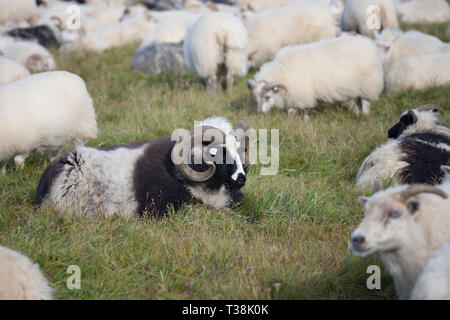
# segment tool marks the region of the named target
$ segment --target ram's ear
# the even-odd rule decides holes
[[[249,90],[253,90],[257,85],[257,82],[254,80],[251,79],[247,81],[247,85],[249,89]]]
[[[364,205],[368,202],[369,198],[369,197],[364,196],[360,196],[359,198],[358,196],[358,201],[363,205]]]

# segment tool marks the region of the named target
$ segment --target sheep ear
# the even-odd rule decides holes
[[[250,90],[252,90],[256,87],[257,83],[255,80],[250,79],[250,80],[247,81],[247,85]]]
[[[408,201],[406,205],[407,208],[411,215],[412,214],[413,214],[419,210],[420,206],[420,202],[416,200],[410,200],[412,201]]]
[[[369,198],[365,196],[360,196],[359,198],[358,196],[358,201],[363,205],[364,205],[368,202]]]

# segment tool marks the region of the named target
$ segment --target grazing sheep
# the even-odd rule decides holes
[[[427,24],[440,23],[445,23],[450,21],[450,6],[447,0],[411,0],[407,1],[398,2],[396,5],[398,16],[401,22],[414,24],[413,23]]]
[[[22,166],[28,154],[33,151],[41,151],[45,149],[57,150],[69,142],[73,142],[78,146],[82,146],[87,141],[96,137],[97,133],[97,126],[95,113],[92,100],[86,88],[84,81],[77,75],[63,71],[56,71],[36,74],[10,83],[0,85],[0,137],[0,167],[4,173],[6,162],[10,157],[15,157],[16,166]]]
[[[41,45],[32,42],[20,41],[12,44],[3,49],[4,56],[21,64],[25,66],[31,73],[53,70],[56,68],[56,64],[51,53]]]
[[[252,81],[248,81],[249,90],[252,90],[258,106],[258,112],[266,113],[274,107],[286,110],[290,113],[300,111],[304,113],[306,119],[308,119],[308,110],[314,108],[319,101],[330,103],[339,102],[348,102],[348,107],[358,114],[361,108],[364,114],[370,113],[370,100],[376,100],[383,89],[383,73],[376,46],[370,39],[362,36],[344,36],[303,45],[286,47],[279,51],[274,60],[263,65]],[[352,101],[357,98],[359,106]],[[358,51],[358,55],[353,54]]]
[[[28,76],[30,75],[29,71],[22,65],[10,59],[3,57],[0,56],[0,84],[2,84],[12,82]]]
[[[422,273],[416,282],[412,291],[411,300],[450,300],[450,243],[448,243],[435,252],[428,261]]]
[[[374,33],[381,31],[385,28],[399,29],[399,24],[394,3],[392,0],[348,0],[343,11],[340,23],[342,31],[355,31],[369,37],[374,37]],[[374,13],[370,11],[370,6],[376,6],[379,8],[378,17],[380,21],[379,29],[377,31],[376,26],[372,28],[371,23],[375,23],[372,20]]]
[[[66,30],[61,33],[62,44],[58,52],[65,53],[75,51],[85,51],[101,53],[111,48],[110,44],[101,38],[95,31],[87,30],[83,26],[78,30]]]
[[[376,43],[379,49],[385,75],[386,76],[392,71],[396,63],[407,57],[428,53],[446,52],[450,51],[450,45],[433,36],[414,30],[410,30],[406,32],[385,28],[380,34],[376,34]]]
[[[171,205],[176,211],[185,204],[196,200],[219,209],[231,206],[239,202],[243,196],[240,190],[246,182],[246,153],[248,148],[245,136],[236,137],[235,132],[248,130],[248,126],[242,120],[233,128],[225,118],[212,118],[204,121],[190,131],[183,130],[185,135],[172,134],[172,137],[164,137],[152,140],[125,145],[102,148],[78,148],[52,162],[41,177],[37,191],[36,204],[44,206],[52,205],[63,211],[74,212],[81,215],[93,216],[100,212],[110,215],[117,213],[127,217],[135,214],[159,217],[166,213]]]
[[[386,76],[386,88],[387,92],[396,92],[408,89],[413,89],[420,90],[436,86],[446,85],[450,83],[450,49],[445,52],[441,52],[428,54],[422,54],[405,58],[394,65],[393,69]]]
[[[239,20],[239,19],[228,13],[218,12],[213,12],[202,16],[188,27],[184,43],[184,55],[187,66],[198,73],[207,83],[209,89],[213,92],[217,92],[217,83],[221,75],[226,74],[227,84],[227,93],[231,93],[233,84],[233,77],[236,75],[242,77],[246,75],[247,71],[247,47],[248,37],[246,28]]]
[[[36,2],[35,0],[0,0],[0,24],[3,24],[11,20],[18,19],[27,19],[38,14]]]
[[[159,43],[157,42],[140,49],[133,55],[131,66],[132,69],[139,70],[149,74],[159,74],[171,71],[178,73],[183,73],[189,70],[188,69],[185,63],[183,49],[183,42],[175,43]]]
[[[39,265],[33,263],[28,257],[13,250],[0,246],[0,300],[51,300],[53,291],[49,285],[48,281],[40,270]]]
[[[444,112],[441,107],[434,105],[425,105],[415,109],[409,110],[402,115],[399,122],[392,127],[388,132],[389,141],[376,149],[366,158],[358,171],[356,179],[356,186],[365,188],[372,185],[378,179],[393,179],[398,182],[434,184],[442,181],[443,173],[440,169],[440,165],[450,165],[450,129],[440,121],[437,115],[437,111]]]
[[[321,39],[332,38],[336,36],[338,29],[335,24],[335,21],[328,7],[319,3],[314,0],[296,2],[277,9],[264,11],[251,19],[248,25],[248,34],[249,40],[248,44],[249,56],[248,58],[250,67],[257,67],[268,61],[272,60],[280,49],[289,45],[300,44],[317,41]],[[295,30],[301,30],[301,32],[292,32]]]
[[[401,299],[409,299],[414,285],[422,272],[431,255],[439,248],[450,240],[450,200],[448,196],[450,192],[450,183],[439,186],[433,186],[416,184],[396,186],[383,191],[379,186],[376,193],[370,197],[362,197],[358,199],[364,206],[364,218],[361,223],[351,236],[351,249],[357,256],[366,256],[374,252],[379,252],[381,258],[394,280],[397,296]]]

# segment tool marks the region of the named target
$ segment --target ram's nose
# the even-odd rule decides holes
[[[240,173],[239,174],[237,178],[235,182],[234,180],[234,185],[238,188],[240,188],[244,186],[246,181],[246,176],[244,174]]]
[[[351,238],[351,245],[353,250],[358,251],[362,251],[365,243],[365,237],[360,235],[356,235]]]

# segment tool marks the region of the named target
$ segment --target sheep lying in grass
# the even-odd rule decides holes
[[[160,217],[167,212],[170,206],[177,210],[186,203],[197,201],[221,209],[238,203],[242,197],[241,189],[246,181],[248,141],[244,134],[248,127],[243,121],[238,122],[234,128],[223,118],[211,118],[204,121],[183,136],[165,137],[133,144],[100,148],[78,148],[51,163],[42,176],[37,191],[36,204],[45,206],[52,205],[60,210],[90,216],[94,216],[100,212],[110,215],[117,213],[127,217],[136,214]]]
[[[3,24],[11,20],[18,19],[27,19],[38,14],[36,3],[36,0],[0,0],[0,24]]]
[[[437,112],[445,112],[441,107],[434,105],[425,105],[415,109],[409,110],[402,115],[399,122],[392,127],[387,134],[390,140],[373,151],[364,161],[358,171],[356,178],[356,186],[365,188],[372,185],[377,179],[393,179],[398,182],[435,184],[442,181],[443,173],[440,169],[440,165],[450,165],[450,129],[437,117]]]
[[[420,183],[433,184],[442,182],[443,173],[440,169],[440,165],[450,165],[450,129],[437,117],[437,112],[445,112],[441,107],[434,105],[425,105],[415,109],[409,110],[402,115],[399,122],[392,127],[387,134],[390,140],[372,152],[364,161],[357,173],[356,182],[357,187],[367,187],[373,184],[377,179],[393,179],[398,182],[409,183]]]
[[[21,79],[30,75],[29,71],[22,65],[12,60],[0,56],[0,84],[8,83],[14,81]]]
[[[51,300],[53,291],[49,285],[48,281],[42,273],[38,265],[33,263],[28,257],[13,250],[0,246],[0,300]]]
[[[280,49],[289,45],[293,45],[307,43],[317,41],[321,39],[332,38],[336,36],[338,30],[335,24],[335,21],[328,7],[313,0],[306,0],[292,3],[277,9],[264,11],[251,19],[248,25],[249,44],[248,45],[250,66],[257,67],[268,61],[272,60]],[[293,30],[301,30],[301,32],[293,32]],[[270,40],[267,39],[270,34]]]
[[[63,71],[56,71],[36,74],[10,83],[0,85],[0,137],[0,167],[3,174],[6,169],[6,161],[13,156],[17,167],[23,166],[25,160],[30,152],[48,149],[57,151],[67,143],[73,142],[78,146],[82,146],[87,141],[96,137],[97,133],[97,126],[95,113],[92,100],[86,88],[84,81],[77,75]]]
[[[308,110],[314,108],[319,101],[330,103],[341,102],[347,102],[349,107],[358,115],[361,109],[364,115],[370,112],[370,100],[376,100],[383,89],[383,73],[376,46],[370,39],[362,36],[343,36],[338,38],[322,40],[318,42],[304,45],[286,47],[279,51],[274,60],[263,65],[252,81],[248,80],[248,87],[252,90],[258,105],[258,112],[266,113],[273,107],[284,109],[290,112],[302,111],[308,120]],[[352,99],[358,99],[358,107]],[[356,51],[359,55],[353,55]]]
[[[3,49],[4,56],[21,64],[26,67],[29,71],[33,73],[53,70],[56,68],[56,64],[51,53],[46,49],[42,46],[36,43],[24,41],[20,41],[12,44]]]
[[[342,31],[355,31],[360,33],[369,37],[373,37],[375,33],[386,28],[399,29],[399,24],[394,3],[392,0],[348,0],[343,11],[340,23]],[[371,28],[372,19],[374,14],[379,14],[378,18],[380,19],[380,29],[376,29],[376,25]],[[379,12],[375,13],[370,10],[373,6],[378,7]]]
[[[400,20],[405,23],[412,23],[410,24],[418,23],[422,24],[445,23],[450,21],[450,6],[447,0],[411,0],[409,1],[403,1],[396,4],[397,13]]]
[[[385,190],[378,188],[376,193],[369,198],[360,196],[359,201],[364,204],[365,217],[356,230],[351,234],[351,248],[356,255],[365,256],[377,251],[393,278],[397,294],[400,299],[410,299],[413,287],[423,270],[431,255],[439,248],[450,240],[450,200],[448,196],[450,192],[450,184],[446,183],[437,187],[417,184],[396,186]]]
[[[416,30],[410,30],[406,32],[387,28],[383,30],[380,34],[376,34],[376,42],[377,46],[380,50],[380,55],[383,63],[383,67],[386,77],[394,68],[395,64],[399,62],[403,59],[412,56],[423,54],[443,52],[450,52],[450,45],[442,41],[438,38]]]
[[[187,30],[184,45],[184,55],[187,66],[198,73],[207,83],[208,87],[211,92],[216,92],[219,79],[221,75],[226,74],[227,84],[227,93],[231,93],[235,75],[242,77],[246,75],[247,71],[247,46],[248,38],[246,28],[238,19],[229,13],[217,12],[205,14],[192,24]]]

